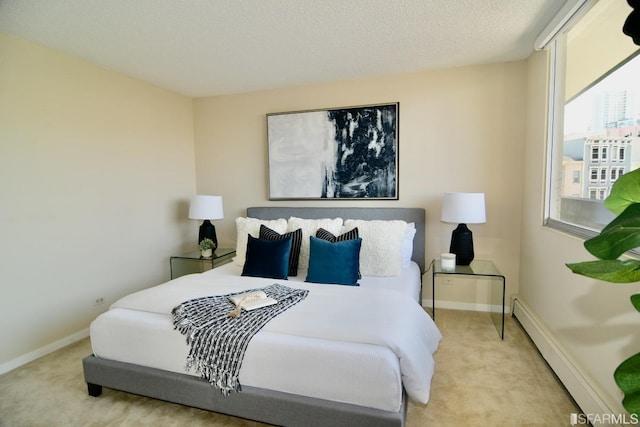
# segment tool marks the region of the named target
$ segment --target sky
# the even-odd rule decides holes
[[[576,133],[588,133],[589,127],[592,121],[594,98],[597,94],[609,92],[617,92],[626,89],[636,93],[640,98],[640,55],[637,56],[565,105],[564,127],[564,134],[567,136]],[[638,99],[637,107],[635,113],[637,119],[640,112],[640,99]]]

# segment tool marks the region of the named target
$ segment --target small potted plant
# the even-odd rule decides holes
[[[208,258],[212,256],[214,247],[215,246],[213,241],[212,240],[208,238],[204,238],[199,244],[199,250],[200,248],[201,256],[204,258]]]

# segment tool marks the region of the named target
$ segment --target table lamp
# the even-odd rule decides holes
[[[189,210],[189,218],[204,220],[199,229],[198,243],[207,238],[213,241],[215,250],[218,245],[216,233],[214,225],[209,220],[223,219],[223,205],[221,196],[211,195],[195,195],[191,198]]]
[[[442,210],[441,221],[451,223],[458,223],[457,229],[453,230],[450,246],[450,252],[456,254],[456,265],[469,265],[474,258],[474,254],[472,232],[468,228],[466,224],[486,223],[485,200],[485,193],[472,193],[450,192],[444,194],[443,206]]]

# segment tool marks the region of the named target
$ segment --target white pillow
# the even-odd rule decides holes
[[[359,235],[362,239],[362,243],[360,255],[360,270],[362,275],[375,276],[397,276],[401,274],[403,265],[402,264],[403,244],[408,226],[407,222],[399,220],[345,220],[345,229],[350,230],[356,227],[358,228]]]
[[[236,265],[243,267],[245,262],[247,243],[248,239],[247,235],[258,238],[259,236],[260,225],[263,224],[267,227],[281,234],[285,233],[287,230],[287,223],[286,219],[269,220],[265,220],[247,217],[247,218],[239,217],[235,219],[237,235],[236,256],[232,259]]]
[[[412,223],[408,223],[403,241],[402,254],[402,268],[405,269],[409,267],[412,260],[413,250],[413,242],[416,232],[415,223],[411,222]]]
[[[337,218],[331,219],[327,218],[323,219],[306,219],[294,217],[290,217],[288,220],[288,231],[294,231],[298,229],[302,229],[302,241],[298,267],[304,269],[308,269],[310,248],[310,236],[315,236],[316,232],[320,227],[330,232],[335,235],[341,234],[343,222],[343,218]]]

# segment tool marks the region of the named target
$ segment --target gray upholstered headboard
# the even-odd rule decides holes
[[[247,216],[252,218],[267,219],[289,218],[291,216],[310,219],[333,218],[339,217],[344,219],[379,220],[403,220],[407,222],[414,222],[416,226],[416,234],[413,242],[414,246],[412,259],[420,266],[421,272],[425,272],[425,210],[421,208],[379,208],[373,207],[369,208],[347,207],[249,207],[247,210]]]

